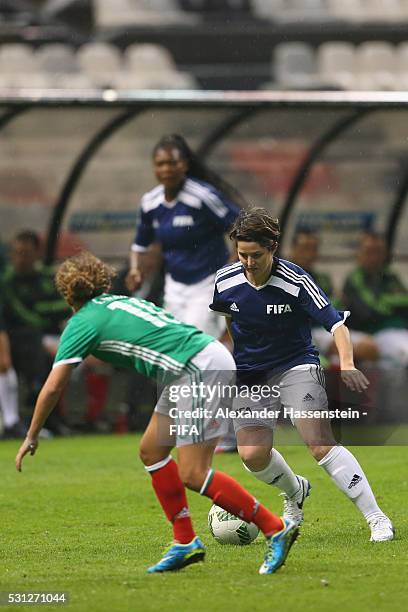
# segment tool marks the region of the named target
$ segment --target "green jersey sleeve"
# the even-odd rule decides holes
[[[61,337],[59,347],[55,359],[53,367],[62,364],[78,364],[96,348],[99,342],[97,331],[90,322],[74,315],[70,320]]]

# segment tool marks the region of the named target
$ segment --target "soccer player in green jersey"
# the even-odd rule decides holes
[[[257,525],[266,537],[267,549],[259,573],[271,574],[282,566],[292,545],[298,534],[298,527],[293,521],[274,515],[228,475],[211,468],[212,455],[219,436],[225,433],[226,423],[211,414],[188,421],[187,407],[192,414],[201,406],[205,405],[206,397],[190,393],[204,379],[216,388],[219,380],[225,380],[225,373],[233,374],[235,366],[232,356],[219,342],[192,326],[182,324],[167,312],[144,300],[108,294],[114,271],[88,252],[65,261],[59,268],[56,278],[57,288],[75,312],[63,333],[53,367],[38,397],[29,431],[16,457],[16,470],[21,471],[23,457],[28,453],[34,455],[37,449],[39,433],[47,417],[55,406],[75,366],[90,354],[115,366],[132,368],[145,375],[167,383],[160,397],[140,445],[140,456],[152,479],[152,484],[158,499],[173,528],[174,543],[159,562],[148,569],[149,573],[176,570],[204,559],[205,547],[194,531],[187,502],[185,487],[204,495],[229,512]],[[177,438],[178,465],[169,455],[174,445],[168,433],[176,426]],[[179,418],[170,418],[176,409],[183,415]],[[178,399],[174,398],[174,391],[184,391]],[[174,385],[177,378],[185,384]]]

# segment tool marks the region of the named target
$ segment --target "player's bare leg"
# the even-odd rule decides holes
[[[359,463],[352,453],[344,447],[336,444],[329,419],[295,419],[295,425],[299,433],[320,466],[324,468],[338,488],[353,502],[363,515],[367,522],[371,531],[371,541],[376,542],[392,540],[394,536],[394,529],[390,520],[379,507],[367,478]]]
[[[305,498],[309,495],[311,486],[307,479],[295,474],[282,456],[273,446],[273,430],[267,427],[252,426],[241,428],[237,432],[238,451],[245,467],[254,477],[269,485],[275,486],[282,491],[284,499],[284,518],[290,519],[299,524],[303,521],[303,505]]]
[[[152,465],[161,461],[168,457],[174,445],[171,439],[165,434],[170,430],[169,428],[173,421],[170,417],[154,412],[144,433],[141,440],[139,450],[140,457],[145,466]]]

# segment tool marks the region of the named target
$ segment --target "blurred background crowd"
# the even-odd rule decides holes
[[[1,279],[1,301],[2,307],[0,365],[0,398],[3,422],[3,437],[19,437],[24,434],[26,420],[34,404],[36,396],[47,376],[57,349],[59,337],[71,313],[66,304],[57,293],[53,282],[54,268],[43,264],[41,258],[43,245],[40,235],[30,230],[24,230],[15,236],[6,250]],[[350,270],[340,291],[335,291],[332,278],[319,268],[319,235],[309,228],[299,228],[294,235],[288,258],[310,273],[338,308],[351,310],[352,314],[348,322],[354,344],[356,361],[361,367],[408,370],[408,292],[399,276],[388,265],[386,244],[382,236],[372,232],[361,235],[355,256],[355,265]],[[90,356],[77,370],[71,390],[51,416],[47,424],[48,434],[61,435],[115,431],[120,433],[144,428],[155,400],[155,386],[133,372],[118,371]],[[143,296],[163,306],[163,275],[160,268],[148,273],[140,291],[130,293],[125,282],[128,269],[125,261],[112,289],[114,293]],[[321,352],[323,366],[336,370],[337,354],[331,335],[323,329],[314,328],[314,340]],[[228,339],[221,333],[221,337],[228,346]]]

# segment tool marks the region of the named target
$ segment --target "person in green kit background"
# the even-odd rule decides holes
[[[388,252],[384,237],[374,232],[367,232],[361,237],[357,252],[357,266],[347,278],[343,290],[343,296],[342,300],[345,307],[351,311],[350,324],[351,329],[368,334],[372,334],[383,362],[395,367],[406,367],[408,363],[408,291],[397,274],[390,267],[388,263]]]
[[[318,234],[310,228],[302,227],[295,232],[292,241],[289,259],[308,272],[338,309],[351,310],[353,319],[353,308],[346,299],[344,303],[336,297],[332,280],[329,274],[319,269],[320,243]],[[368,330],[362,330],[358,332],[350,330],[354,351],[355,362],[377,361],[379,354],[376,343]],[[332,360],[337,361],[337,351],[331,336],[323,327],[314,326],[312,330],[313,339],[323,359],[323,366],[327,368]]]
[[[9,263],[5,268],[0,281],[1,304],[5,330],[10,340],[11,358],[12,365],[18,377],[24,381],[27,392],[27,403],[32,403],[46,377],[50,362],[54,355],[63,326],[70,313],[69,308],[57,292],[54,283],[54,269],[41,264],[42,246],[40,236],[31,230],[25,230],[16,235],[10,244]],[[56,414],[51,423],[46,424],[56,433],[62,433],[62,425]],[[0,391],[4,390],[5,397],[10,384],[9,375],[0,377]],[[15,433],[16,437],[21,437],[21,426]]]

